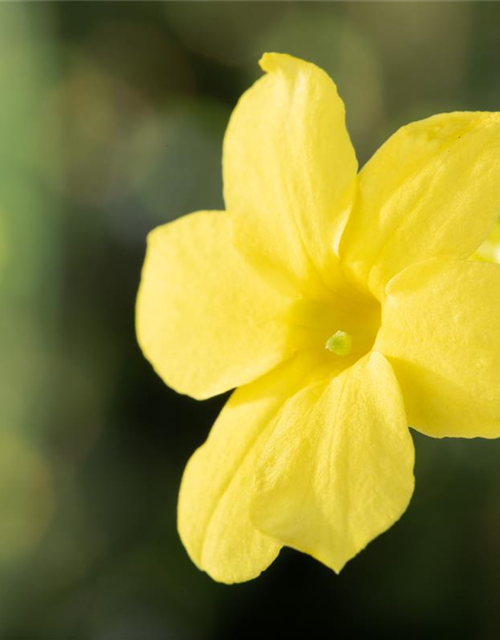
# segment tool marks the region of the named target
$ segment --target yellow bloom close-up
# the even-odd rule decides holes
[[[165,382],[179,392],[201,400],[235,388],[204,445],[195,452],[185,471],[179,496],[178,523],[181,538],[194,563],[218,581],[230,583],[253,579],[269,566],[284,545],[305,552],[337,572],[370,541],[391,526],[407,508],[414,488],[414,449],[409,427],[430,436],[497,437],[500,431],[500,266],[470,259],[492,230],[500,213],[500,113],[460,112],[437,115],[398,129],[360,171],[345,124],[344,106],[332,81],[320,68],[289,55],[265,54],[260,63],[266,74],[242,96],[232,115],[223,145],[224,212],[199,211],[151,232],[137,303],[137,334],[143,352]]]

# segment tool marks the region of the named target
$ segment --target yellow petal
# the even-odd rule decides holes
[[[283,404],[301,385],[314,364],[308,354],[296,357],[260,379],[234,392],[215,424],[206,443],[196,451],[186,467],[179,496],[178,523],[180,536],[193,562],[218,581],[229,583],[246,581],[258,576],[276,557],[281,547],[279,542],[258,532],[250,522],[248,506],[253,487],[255,464],[271,430],[277,413]]]
[[[405,510],[412,495],[414,452],[399,387],[389,364],[380,354],[372,353],[332,380],[308,387],[287,403],[258,463],[255,495],[251,507],[252,520],[256,527],[287,545],[309,554],[337,572],[375,537],[392,525]]]
[[[439,115],[403,127],[388,140],[360,172],[358,200],[341,243],[340,254],[360,281],[367,283],[370,289],[380,298],[388,280],[408,265],[433,257],[443,256],[466,257],[473,253],[490,232],[499,213],[500,189],[500,113],[459,112]]]
[[[296,345],[288,339],[289,332],[285,323],[288,301],[266,284],[256,271],[246,264],[234,248],[230,217],[224,212],[198,212],[156,229],[150,234],[137,305],[137,330],[139,343],[145,355],[166,383],[178,391],[200,399],[214,395],[255,379],[295,352]]]
[[[500,265],[440,258],[410,267],[391,281],[387,288],[387,296],[382,313],[382,324],[374,348],[385,354],[390,360],[401,385],[410,425],[429,436],[500,437]]]
[[[224,193],[227,209],[235,218],[235,233],[240,250],[283,279],[288,276],[311,294],[322,289],[321,279],[316,270],[320,270],[324,281],[336,276],[334,244],[343,227],[352,198],[357,168],[356,158],[345,125],[344,106],[332,81],[325,72],[314,65],[287,55],[265,53],[260,64],[267,74],[243,95],[232,115],[225,138],[223,157]]]

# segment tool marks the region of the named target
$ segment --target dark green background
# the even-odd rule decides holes
[[[177,491],[185,461],[206,436],[225,398],[198,403],[167,389],[138,351],[134,333],[134,306],[148,229],[193,210],[222,207],[220,167],[222,137],[230,113],[241,93],[261,74],[256,63],[262,52],[276,50],[298,55],[323,66],[335,79],[346,102],[348,126],[362,163],[397,126],[445,110],[500,110],[500,5],[496,3],[287,3],[42,2],[0,3],[0,638],[8,640],[223,640],[244,637],[315,637],[500,638],[500,442],[433,440],[415,434],[417,491],[407,513],[395,527],[375,541],[338,576],[306,556],[287,550],[258,581],[232,587],[216,584],[191,564],[178,538],[175,519]]]

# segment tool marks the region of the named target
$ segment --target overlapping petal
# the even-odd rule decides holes
[[[287,404],[259,460],[255,496],[251,506],[252,522],[262,531],[288,545],[313,556],[337,572],[372,539],[393,524],[405,510],[412,494],[414,451],[398,384],[390,366],[380,353],[372,353],[333,379],[307,387]]]
[[[212,429],[206,443],[196,451],[186,467],[179,496],[178,527],[184,544],[195,564],[219,581],[229,583],[245,581],[256,577],[274,560],[282,546],[280,542],[257,531],[249,520],[249,503],[254,487],[254,475],[255,465],[271,432],[278,412],[289,397],[297,391],[315,368],[317,363],[313,354],[307,353],[296,357],[260,379],[234,392]]]
[[[386,282],[408,265],[433,257],[443,256],[466,257],[476,250],[492,228],[499,214],[500,188],[500,113],[457,112],[435,116],[403,127],[386,142],[360,172],[358,198],[341,243],[340,254],[361,283],[365,283],[381,299]]]
[[[333,248],[336,239],[342,230],[354,191],[357,162],[345,125],[345,109],[334,84],[325,72],[312,64],[282,54],[264,54],[260,65],[268,73],[243,95],[233,113],[225,137],[223,158],[224,192],[227,210],[235,217],[236,240],[241,251],[269,270],[268,277],[277,278],[286,286],[290,278],[310,295],[322,296],[322,281],[340,276]]]
[[[245,262],[234,248],[230,217],[224,212],[198,212],[158,228],[151,233],[138,296],[136,325],[139,342],[145,355],[165,382],[174,389],[200,399],[208,397],[254,380],[291,355],[298,347],[289,337],[289,327],[286,321],[290,301],[264,281],[254,269]]]
[[[441,258],[431,260],[409,267],[389,283],[382,314],[382,325],[374,347],[390,359],[402,388],[410,425],[429,436],[500,437],[500,265]]]

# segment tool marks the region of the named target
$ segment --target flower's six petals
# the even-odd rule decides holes
[[[138,296],[136,325],[139,343],[145,355],[162,378],[170,387],[199,399],[209,397],[254,380],[291,355],[298,346],[290,339],[285,319],[290,301],[269,286],[250,265],[244,261],[234,248],[230,217],[225,212],[198,212],[156,229],[151,233]]]
[[[336,571],[403,513],[413,492],[413,444],[406,423],[431,436],[500,437],[500,356],[500,267],[458,260],[474,252],[494,225],[500,193],[500,113],[458,113],[439,115],[400,129],[375,155],[356,178],[356,159],[344,124],[344,107],[330,78],[316,66],[285,55],[265,54],[260,65],[268,73],[245,94],[232,115],[224,143],[224,194],[228,212],[200,212],[159,228],[151,234],[137,304],[137,333],[143,352],[169,386],[200,399],[240,386],[221,413],[206,443],[193,455],[184,473],[179,502],[179,533],[193,561],[216,580],[229,583],[250,580],[267,567],[285,544],[310,554]],[[358,288],[382,302],[382,324],[371,352],[365,355],[380,324],[379,305],[368,305]],[[349,336],[349,350],[330,349],[331,336]]]
[[[382,298],[386,283],[408,265],[430,258],[442,256],[467,257],[475,251],[491,230],[499,214],[500,188],[500,113],[456,112],[437,115],[401,128],[383,145],[360,172],[358,198],[340,245],[340,255],[359,282],[366,285],[377,297]]]
[[[227,210],[235,217],[235,238],[241,252],[268,269],[268,277],[277,279],[286,286],[291,282],[310,295],[321,296],[324,289],[323,282],[338,278],[340,273],[333,248],[344,226],[355,188],[357,160],[345,126],[345,110],[334,83],[325,72],[314,65],[283,54],[264,54],[260,65],[268,73],[242,96],[231,117],[224,141],[223,160],[224,193]]]
[[[429,436],[500,437],[500,266],[492,264],[446,258],[437,258],[409,267],[390,282],[382,312],[382,324],[374,348],[385,354],[391,362],[401,385],[410,425]]]
[[[184,474],[179,498],[178,519],[179,533],[190,556],[197,566],[219,581],[229,583],[247,581],[259,575],[276,557],[281,547],[279,542],[258,532],[249,521],[249,503],[252,494],[255,464],[273,427],[276,416],[284,403],[299,389],[315,368],[315,357],[308,353],[296,356],[262,378],[235,391],[215,423],[205,444],[197,450],[188,463]]]
[[[371,353],[336,377],[307,387],[287,403],[258,463],[255,494],[251,504],[251,519],[257,528],[287,545],[309,554],[337,572],[375,537],[391,526],[405,511],[413,491],[414,450],[398,383],[388,362],[379,353]]]

